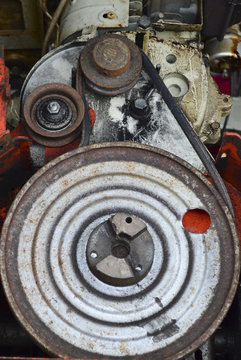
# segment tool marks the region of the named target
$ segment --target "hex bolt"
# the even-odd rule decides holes
[[[138,98],[131,103],[130,108],[131,115],[135,118],[135,117],[140,118],[140,117],[142,118],[148,116],[150,111],[150,108],[147,102],[144,98]]]
[[[142,16],[139,20],[138,23],[139,27],[143,29],[146,29],[150,27],[151,23],[151,22],[150,18],[146,16]]]
[[[136,99],[134,103],[136,109],[143,111],[144,110],[148,107],[148,105],[145,99],[141,98],[137,99]]]
[[[53,115],[54,114],[58,114],[60,110],[60,106],[58,102],[54,101],[52,101],[48,104],[47,108],[47,112],[48,110],[49,114]]]

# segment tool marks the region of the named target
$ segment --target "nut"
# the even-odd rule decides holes
[[[53,101],[49,103],[47,107],[47,109],[49,113],[49,114],[53,115],[51,114],[58,114],[60,110],[60,106],[58,102],[54,101]]]

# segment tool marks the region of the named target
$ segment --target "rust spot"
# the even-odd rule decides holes
[[[240,55],[237,49],[238,47],[238,45],[240,41],[238,38],[232,38],[233,45],[231,49],[231,51],[234,57],[238,57],[236,58],[240,59]]]
[[[68,180],[64,180],[63,182],[62,180],[62,184],[65,186],[68,186],[69,183]]]

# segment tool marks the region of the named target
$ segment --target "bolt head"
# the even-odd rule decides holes
[[[213,122],[211,125],[211,129],[214,131],[218,131],[220,128],[220,123],[216,122]]]
[[[57,101],[53,101],[49,103],[47,107],[47,110],[51,115],[58,114],[60,110],[60,106],[58,102]]]
[[[139,20],[138,24],[140,28],[145,29],[149,28],[151,26],[151,22],[150,18],[146,16],[142,16]]]
[[[134,103],[135,108],[139,110],[145,110],[148,106],[148,105],[145,99],[141,98],[137,99],[136,99]]]
[[[130,113],[134,118],[141,119],[139,118],[144,119],[148,116],[150,112],[150,108],[147,102],[144,98],[139,98],[131,102],[130,107]]]

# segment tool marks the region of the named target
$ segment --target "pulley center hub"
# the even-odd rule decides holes
[[[38,104],[36,110],[36,118],[39,125],[45,129],[52,131],[56,131],[61,130],[65,128],[71,124],[73,116],[73,113],[70,105],[62,99],[56,97],[52,99],[45,99]]]
[[[122,40],[118,39],[110,38],[103,39],[96,44],[93,50],[93,57],[96,68],[109,76],[113,76],[121,74],[127,69],[130,63],[131,57],[130,51],[128,47]]]
[[[88,242],[86,255],[88,264],[90,269],[95,276],[102,281],[113,286],[126,286],[134,284],[144,278],[150,269],[153,262],[154,254],[154,247],[152,237],[148,231],[145,223],[137,217],[128,214],[118,213],[97,227],[92,233]]]

